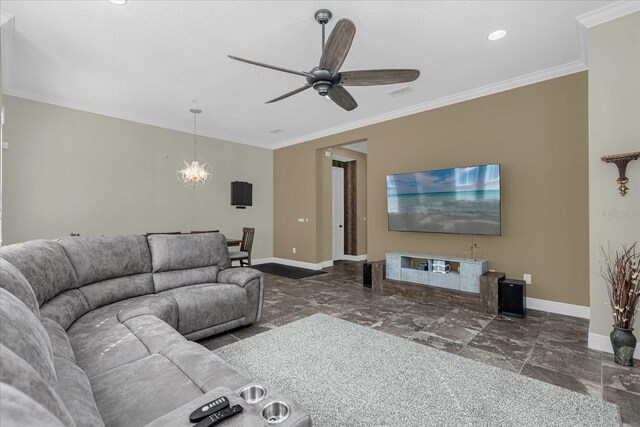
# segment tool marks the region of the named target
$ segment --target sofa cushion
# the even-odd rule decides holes
[[[209,266],[207,267],[194,268],[183,270],[178,270],[158,272],[153,274],[153,277],[155,292],[161,292],[167,290],[191,285],[207,283],[214,283],[218,281],[217,278],[220,268],[216,266]]]
[[[159,353],[167,358],[175,365],[186,375],[205,393],[214,388],[222,385],[232,388],[238,388],[249,383],[251,381],[218,356],[199,344],[192,342],[184,341],[186,342],[167,347]]]
[[[88,302],[80,290],[74,289],[63,292],[42,305],[40,311],[42,317],[48,317],[57,322],[66,330],[79,318],[90,310]]]
[[[67,334],[59,323],[47,317],[43,317],[41,321],[49,337],[51,344],[53,357],[60,357],[75,363],[75,357],[68,338]]]
[[[51,387],[55,387],[56,379],[52,356],[52,351],[49,337],[43,326],[32,311],[12,294],[0,287],[0,340],[5,346],[31,366],[44,381]]]
[[[78,285],[74,271],[62,247],[57,242],[44,240],[34,240],[26,242],[2,247],[0,251],[0,256],[15,266],[24,276],[32,288],[40,305],[66,290],[78,287]]]
[[[177,303],[173,297],[158,295],[152,298],[143,298],[137,299],[135,303],[123,305],[117,313],[118,320],[123,323],[132,318],[145,315],[152,315],[165,322],[175,330],[177,329],[179,314],[179,309]]]
[[[169,290],[158,294],[173,297],[177,302],[180,314],[178,324],[178,332],[184,335],[191,333],[233,320],[243,318],[245,311],[247,299],[245,290],[237,285],[219,284],[202,284]]]
[[[0,383],[0,426],[43,427],[41,426],[54,427],[64,427],[65,425],[39,402],[35,400],[30,396],[15,388],[5,383]]]
[[[138,235],[123,235],[119,236],[78,236],[61,238],[59,241],[74,268],[79,285],[85,285],[113,278],[151,272],[151,263],[149,249],[145,237]]]
[[[54,363],[58,378],[58,392],[61,399],[67,408],[77,427],[99,427],[104,426],[104,424],[97,407],[87,375],[73,362],[59,357],[54,357]]]
[[[25,304],[36,316],[40,317],[39,309],[39,305],[33,289],[24,276],[16,267],[6,260],[0,258],[0,286],[15,296]]]
[[[151,235],[147,237],[152,258],[153,273],[164,271],[178,270],[210,266],[217,266],[221,268],[227,268],[230,264],[228,249],[224,235],[220,233],[205,233],[201,234],[177,235]]]
[[[111,304],[89,312],[76,321],[67,331],[68,336],[78,364],[86,373],[89,378],[119,366],[145,357],[150,354],[147,348],[126,325],[122,324],[117,318],[117,313],[129,304],[135,303],[142,299],[153,298],[155,296],[144,296]]]
[[[65,425],[74,425],[71,415],[55,390],[55,386],[45,379],[28,363],[18,355],[4,345],[0,343],[0,382],[7,384],[19,390],[34,399],[54,415]],[[5,396],[0,396],[3,400]]]
[[[180,344],[187,343],[187,340],[173,328],[163,321],[152,315],[144,315],[131,318],[124,322],[124,323],[148,349],[151,354],[158,353],[167,347],[176,344]]]
[[[97,405],[106,425],[116,427],[142,426],[202,395],[202,391],[177,367],[166,358],[157,353],[139,360],[120,366],[91,379],[91,384]]]
[[[95,309],[111,303],[143,295],[154,293],[153,279],[151,273],[144,273],[135,275],[109,279],[84,286],[79,289],[85,297],[89,305],[90,309]]]

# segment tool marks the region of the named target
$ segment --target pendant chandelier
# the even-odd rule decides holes
[[[194,116],[194,153],[193,157],[189,157],[182,160],[177,167],[176,172],[178,180],[185,186],[189,188],[197,188],[206,186],[211,181],[212,173],[210,166],[206,160],[197,156],[197,115],[203,112],[198,109],[191,109],[189,110]]]

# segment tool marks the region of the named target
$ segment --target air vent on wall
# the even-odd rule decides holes
[[[407,86],[400,88],[387,93],[389,94],[388,95],[392,97],[396,97],[401,96],[414,91],[411,87]]]

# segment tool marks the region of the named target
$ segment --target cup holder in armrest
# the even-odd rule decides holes
[[[240,392],[240,396],[248,403],[255,403],[260,401],[265,397],[266,391],[262,386],[256,385],[252,385],[247,387]]]
[[[290,410],[289,406],[285,403],[280,401],[277,401],[266,404],[261,413],[263,418],[267,421],[268,424],[277,424],[281,423],[287,419],[290,414]]]

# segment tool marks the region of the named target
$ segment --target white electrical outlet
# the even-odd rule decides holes
[[[296,254],[296,249],[294,246],[292,249],[292,253],[295,254]]]
[[[532,275],[530,274],[525,273],[524,275],[523,273],[523,279],[526,283],[527,284],[531,284],[532,282]]]

